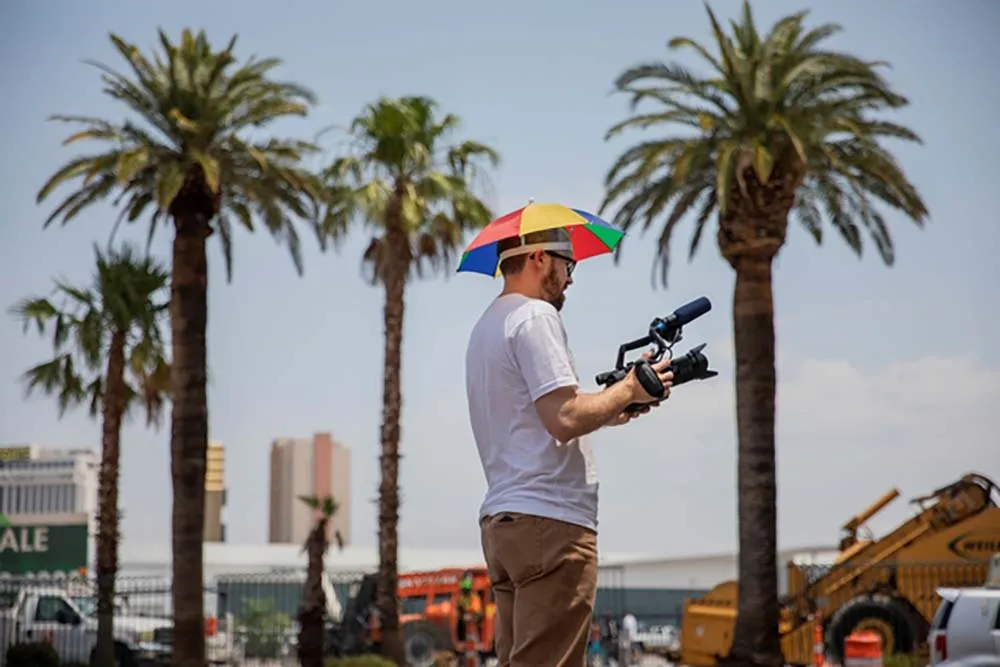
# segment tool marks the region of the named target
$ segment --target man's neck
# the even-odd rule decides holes
[[[537,287],[532,287],[516,282],[506,281],[499,296],[500,297],[506,296],[512,294],[519,294],[534,299],[542,299],[541,289]]]

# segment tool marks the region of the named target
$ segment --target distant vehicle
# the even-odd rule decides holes
[[[955,660],[971,661],[986,660],[987,665],[991,659],[1000,666],[1000,553],[993,556],[990,573],[984,586],[976,588],[938,588],[937,593],[942,599],[933,618],[928,636],[931,665],[951,664]]]
[[[0,592],[0,655],[5,655],[10,646],[21,643],[48,642],[55,648],[63,664],[90,664],[95,645],[98,622],[92,589],[86,585],[74,582],[62,585],[55,583],[24,582],[16,587],[12,586]],[[117,667],[132,667],[144,662],[161,662],[168,659],[172,652],[173,623],[171,618],[135,615],[120,595],[116,600],[113,629]],[[211,665],[232,664],[238,657],[231,635],[214,623],[206,628],[206,657]]]
[[[679,646],[679,633],[676,627],[669,625],[664,625],[660,626],[651,626],[641,630],[636,635],[636,642],[642,646],[644,652],[651,653],[669,653],[678,650]]]
[[[57,650],[61,664],[79,663],[89,664],[96,642],[97,619],[83,612],[63,589],[56,587],[20,588],[0,601],[0,654],[5,654],[11,645],[41,641],[49,643]],[[115,656],[118,667],[134,667],[141,660],[157,660],[170,655],[170,646],[156,642],[157,631],[172,626],[171,620],[116,616],[114,626]]]

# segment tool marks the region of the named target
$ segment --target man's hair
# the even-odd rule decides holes
[[[553,228],[536,232],[532,232],[522,237],[518,236],[502,239],[497,244],[497,251],[498,255],[508,250],[529,244],[555,242],[570,242],[569,233],[563,228]],[[520,272],[525,267],[527,253],[506,257],[500,264],[501,274],[505,276],[514,275]]]

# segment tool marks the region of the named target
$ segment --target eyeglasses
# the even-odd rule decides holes
[[[545,252],[550,256],[563,260],[566,264],[566,269],[567,277],[571,277],[576,265],[576,261],[573,259],[565,256],[554,251],[546,250]]]

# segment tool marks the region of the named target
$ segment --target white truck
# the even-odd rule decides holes
[[[60,587],[31,586],[0,593],[0,665],[3,665],[7,649],[13,644],[41,642],[50,643],[56,650],[62,663],[89,663],[96,643],[98,621],[91,606],[77,604],[79,597]],[[120,603],[116,604],[113,629],[115,644],[116,667],[129,667],[168,662],[172,649],[172,618],[132,615],[127,606]],[[233,632],[216,632],[206,638],[206,650],[209,662],[216,665],[237,664],[238,649],[233,644]]]
[[[84,613],[63,588],[38,586],[9,591],[0,601],[0,656],[5,656],[8,648],[14,644],[44,642],[53,645],[62,663],[89,663],[96,642],[97,630],[97,619]],[[172,627],[171,619],[116,616],[114,626],[116,667],[134,667],[141,661],[156,661],[168,655],[171,647],[155,642],[159,630]]]

